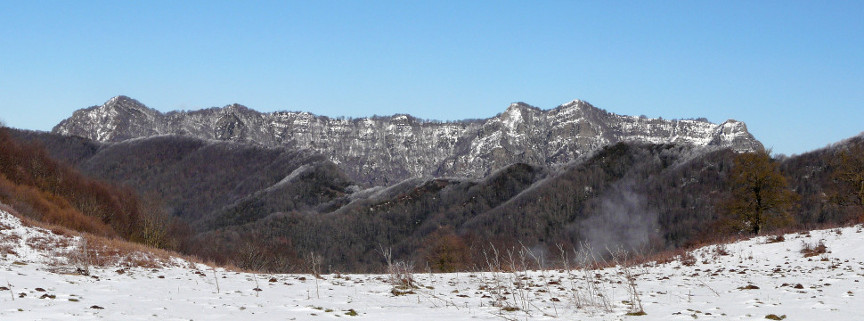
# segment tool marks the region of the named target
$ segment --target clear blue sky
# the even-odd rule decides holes
[[[194,109],[240,103],[260,111],[297,110],[330,116],[359,116],[409,113],[422,118],[445,120],[489,117],[503,111],[511,102],[522,101],[546,109],[578,98],[615,113],[670,118],[706,117],[716,123],[731,118],[745,121],[755,136],[778,153],[794,154],[818,148],[864,131],[864,1],[592,1],[314,1],[0,1],[0,118],[10,127],[47,130],[77,109],[99,104],[122,93],[159,110]]]

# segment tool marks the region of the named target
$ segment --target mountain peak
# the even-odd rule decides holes
[[[511,103],[505,111],[505,114],[511,114],[518,111],[518,112],[529,111],[541,111],[541,109],[539,108],[523,102],[513,102],[515,103]]]
[[[113,110],[119,112],[137,111],[139,112],[152,113],[156,111],[149,108],[139,101],[124,95],[118,95],[105,102],[103,105],[99,106],[100,109]]]
[[[109,102],[122,101],[135,101],[135,99],[125,95],[119,95],[112,97],[109,101]]]
[[[578,106],[584,103],[582,102],[584,101],[577,99],[575,99],[571,101],[561,105],[562,106],[567,107]]]
[[[555,108],[556,109],[596,109],[600,109],[596,107],[585,101],[577,99],[576,99],[569,102],[562,104]]]
[[[128,104],[143,105],[141,102],[128,96],[123,95],[119,95],[113,97],[107,101],[104,105],[123,104]]]
[[[723,146],[729,146],[737,152],[760,151],[764,150],[764,146],[753,137],[749,132],[745,123],[733,119],[729,119],[724,122],[716,126],[716,130],[713,134],[714,138],[711,144]]]
[[[251,109],[246,106],[238,103],[234,103],[224,107],[225,109],[232,110],[249,110]]]
[[[140,102],[127,96],[119,95],[110,99],[101,105],[76,111],[72,116],[60,122],[52,131],[58,134],[79,136],[99,141],[119,141],[133,138],[150,136],[158,134],[157,121],[162,115],[159,111],[149,108]]]
[[[532,108],[533,106],[523,102],[514,102],[513,104],[512,102],[508,108],[508,109],[515,108],[521,109],[526,108]]]
[[[236,103],[234,103],[221,108],[221,112],[225,114],[251,114],[258,113],[258,112],[254,110],[249,108],[244,105]]]

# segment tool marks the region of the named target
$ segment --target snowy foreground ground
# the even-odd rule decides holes
[[[790,320],[864,320],[864,232],[860,226],[786,235],[783,242],[768,243],[766,236],[727,245],[722,249],[712,246],[693,251],[694,265],[683,265],[680,259],[664,264],[652,263],[630,269],[637,275],[636,286],[647,315],[638,316],[625,315],[633,309],[621,267],[587,271],[536,271],[505,273],[414,274],[419,287],[407,294],[395,295],[386,275],[324,275],[318,280],[309,275],[257,274],[228,272],[176,259],[159,268],[90,268],[89,277],[74,272],[67,259],[56,254],[75,250],[78,239],[23,225],[12,215],[0,213],[0,279],[0,320],[321,320],[332,319],[363,320],[645,320],[764,320],[771,314]],[[804,244],[816,244],[821,240],[827,246],[827,253],[805,258],[800,251]]]

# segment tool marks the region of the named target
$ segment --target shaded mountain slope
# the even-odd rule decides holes
[[[232,207],[242,207],[251,197],[263,203],[264,208],[283,211],[311,209],[331,198],[344,194],[350,183],[334,165],[319,155],[305,151],[296,151],[252,146],[229,142],[207,141],[188,137],[162,136],[124,141],[119,143],[101,143],[95,148],[90,148],[91,143],[79,144],[67,144],[69,138],[58,135],[28,132],[20,132],[20,137],[25,140],[42,142],[47,146],[54,146],[53,153],[62,159],[73,159],[68,155],[79,155],[81,150],[87,150],[86,156],[77,158],[75,165],[85,173],[135,188],[143,195],[154,195],[168,207],[168,212],[193,224],[202,219],[211,220],[213,213],[230,211]],[[279,184],[301,168],[309,172]]]
[[[679,247],[720,235],[717,226],[729,188],[727,180],[736,153],[732,149],[699,147],[689,144],[654,144],[620,143],[604,147],[567,164],[551,167],[517,163],[508,165],[482,178],[459,178],[409,179],[387,186],[360,188],[343,174],[340,167],[314,152],[177,136],[164,136],[127,140],[117,143],[97,143],[53,134],[20,132],[19,136],[54,147],[52,153],[75,162],[84,172],[134,187],[142,193],[159,195],[174,214],[195,227],[181,249],[186,253],[255,270],[288,271],[302,269],[310,254],[320,255],[329,268],[342,271],[373,271],[382,265],[381,247],[393,248],[394,256],[423,265],[443,257],[457,258],[452,264],[431,269],[482,267],[483,253],[493,246],[501,249],[524,245],[540,256],[554,255],[558,244],[573,248],[586,241],[599,247],[620,245],[647,251]],[[850,189],[835,180],[837,153],[861,142],[855,139],[835,147],[782,160],[782,169],[801,195],[801,203],[794,213],[797,224],[853,221],[860,205],[840,203],[822,195],[849,195]]]
[[[247,242],[273,243],[281,239],[297,250],[291,254],[315,252],[335,267],[354,270],[378,266],[382,263],[379,251],[381,246],[391,247],[395,256],[425,262],[444,236],[464,245],[465,256],[478,261],[460,262],[463,266],[482,265],[483,252],[493,243],[503,248],[521,243],[547,256],[557,245],[575,246],[585,241],[611,246],[621,245],[650,251],[674,247],[695,240],[718,216],[716,206],[725,196],[725,181],[734,153],[726,149],[700,155],[691,147],[675,145],[635,145],[622,143],[605,148],[594,156],[553,171],[525,164],[515,164],[504,168],[481,180],[461,179],[439,179],[406,182],[388,196],[357,199],[329,213],[282,212],[252,223],[228,227],[201,235],[204,244],[220,244],[213,251],[214,257],[248,250]]]

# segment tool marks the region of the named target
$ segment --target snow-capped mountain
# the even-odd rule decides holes
[[[304,112],[283,112],[261,113],[238,104],[201,110],[162,113],[128,97],[118,95],[102,105],[79,110],[54,128],[53,133],[79,136],[103,142],[116,142],[133,138],[160,135],[185,135],[206,139],[248,142],[265,146],[310,149],[322,154],[341,166],[356,179],[376,185],[383,185],[411,177],[450,176],[479,178],[496,169],[516,162],[552,166],[568,163],[603,146],[620,142],[679,143],[708,147],[732,148],[738,151],[760,150],[763,146],[748,132],[745,123],[732,120],[717,124],[702,120],[669,120],[619,115],[607,112],[583,101],[575,100],[549,110],[544,110],[522,103],[514,103],[502,113],[488,119],[447,122],[429,121],[402,114],[385,117],[347,118],[331,118]]]

